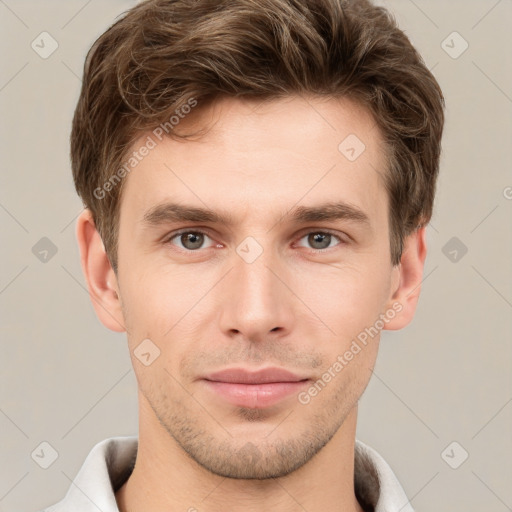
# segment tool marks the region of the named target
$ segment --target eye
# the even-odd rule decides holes
[[[333,245],[330,243],[336,240],[341,243],[345,242],[340,238],[340,237],[329,232],[323,231],[313,231],[304,236],[299,240],[307,239],[307,243],[311,245],[312,250],[321,250],[333,247],[338,244]]]
[[[205,231],[198,230],[182,230],[167,237],[164,242],[176,245],[181,249],[186,251],[193,252],[203,248],[205,243],[205,239],[210,239],[212,243],[213,241]],[[307,239],[307,242],[313,251],[322,251],[344,243],[345,241],[339,236],[327,231],[311,231],[300,238],[300,240]],[[299,245],[304,246],[300,242]],[[338,244],[335,243],[337,240]]]
[[[207,234],[201,231],[187,231],[185,230],[180,232],[173,234],[165,240],[166,243],[172,243],[182,249],[189,251],[195,251],[199,249],[204,245],[205,238],[210,238]],[[172,240],[177,239],[178,244],[174,244]]]

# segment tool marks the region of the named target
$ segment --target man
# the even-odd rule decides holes
[[[442,91],[414,48],[386,11],[363,0],[151,0],[137,4],[99,38],[89,52],[71,136],[72,166],[76,187],[86,206],[76,225],[82,265],[96,313],[106,327],[126,334],[139,389],[139,438],[110,438],[94,447],[64,500],[47,511],[296,511],[412,511],[405,494],[389,465],[372,449],[355,438],[358,402],[371,377],[382,329],[401,329],[412,320],[417,303],[426,253],[425,226],[431,217],[444,117]]]

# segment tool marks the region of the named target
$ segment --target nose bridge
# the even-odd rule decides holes
[[[286,296],[290,293],[280,279],[286,280],[283,276],[277,277],[283,272],[276,251],[269,247],[264,247],[254,238],[248,237],[237,247],[235,252],[232,256],[233,269],[229,274],[229,278],[224,291],[225,300],[222,301],[222,329],[226,331],[236,330],[249,339],[254,340],[266,336],[271,331],[277,328],[288,330],[291,322],[290,301]]]

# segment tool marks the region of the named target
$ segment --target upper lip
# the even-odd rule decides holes
[[[204,379],[209,381],[229,383],[254,384],[258,384],[282,382],[297,382],[307,380],[307,378],[299,376],[287,370],[279,368],[273,367],[253,371],[241,368],[230,368],[226,369],[206,375]]]

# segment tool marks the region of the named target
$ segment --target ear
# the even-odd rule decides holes
[[[399,265],[392,270],[397,273],[396,280],[398,284],[392,295],[388,304],[388,311],[395,311],[397,314],[385,324],[384,329],[393,330],[397,330],[403,328],[412,321],[417,305],[420,293],[425,259],[427,251],[426,242],[426,228],[424,227],[415,231],[404,239],[404,247]]]
[[[87,282],[89,295],[98,318],[107,328],[117,332],[125,332],[125,328],[120,299],[117,279],[105,250],[103,242],[97,230],[90,209],[85,209],[78,218],[76,228],[76,234],[81,256],[81,266]]]

